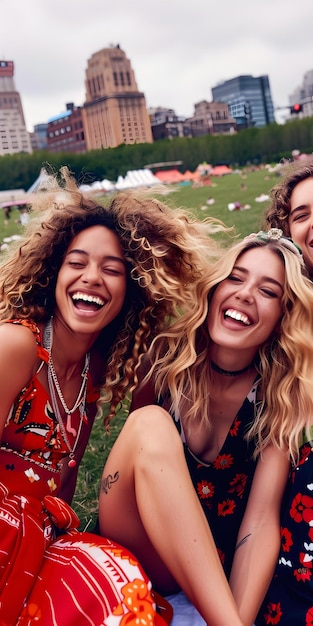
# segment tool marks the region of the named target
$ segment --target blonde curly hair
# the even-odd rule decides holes
[[[158,397],[170,397],[171,411],[177,420],[182,413],[189,420],[205,420],[210,429],[211,368],[208,353],[210,342],[206,321],[210,299],[215,287],[230,275],[238,257],[249,249],[266,246],[282,259],[285,269],[284,294],[282,300],[283,313],[279,332],[274,332],[260,348],[257,361],[260,378],[255,419],[247,436],[256,438],[256,454],[261,453],[270,442],[282,449],[287,447],[294,462],[297,458],[300,438],[303,431],[313,418],[313,356],[312,341],[313,317],[313,295],[312,284],[307,275],[301,255],[294,243],[284,237],[275,240],[254,235],[230,247],[208,275],[201,278],[196,285],[197,296],[193,307],[172,324],[170,329],[162,333],[153,341],[149,355],[151,369],[147,376],[153,378]]]
[[[100,224],[109,228],[117,235],[127,263],[127,289],[124,304],[120,313],[101,333],[96,344],[103,357],[104,373],[100,404],[109,402],[110,406],[106,421],[107,425],[122,401],[138,382],[136,373],[141,356],[148,348],[156,334],[164,330],[171,320],[187,310],[194,303],[193,286],[208,267],[209,260],[217,258],[222,253],[217,243],[208,234],[223,227],[218,223],[199,221],[182,209],[172,210],[163,203],[147,194],[136,192],[120,192],[105,206],[82,194],[67,169],[63,167],[58,175],[52,175],[44,181],[44,189],[37,192],[31,207],[31,219],[22,241],[6,258],[1,267],[0,280],[0,319],[31,319],[37,322],[45,322],[53,313],[55,305],[55,290],[58,273],[68,246],[77,234],[88,227]]]

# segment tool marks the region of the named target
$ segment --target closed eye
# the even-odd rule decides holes
[[[228,280],[236,282],[242,282],[243,280],[242,278],[236,275],[232,274],[231,274],[227,277],[227,281]]]
[[[277,298],[280,296],[277,293],[270,289],[266,288],[261,288],[261,292],[267,296],[273,298]]]
[[[124,275],[124,272],[121,270],[117,268],[110,268],[104,267],[102,271],[111,275],[122,276]]]
[[[69,261],[69,265],[72,267],[77,268],[81,268],[86,266],[86,264],[82,262],[78,261]]]
[[[306,212],[307,213],[300,213],[294,216],[292,220],[293,222],[300,221],[304,220],[308,218],[310,214]]]

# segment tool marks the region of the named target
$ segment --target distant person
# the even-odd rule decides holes
[[[29,223],[30,219],[30,216],[28,210],[25,208],[24,207],[21,211],[20,216],[20,223],[24,226],[25,226]]]
[[[9,206],[4,206],[3,209],[5,217],[4,222],[5,225],[7,225],[10,219],[11,215],[12,208]]]

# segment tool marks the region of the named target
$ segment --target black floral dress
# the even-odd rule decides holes
[[[281,531],[281,545],[279,557],[274,576],[266,597],[256,622],[257,626],[271,625],[288,626],[313,626],[313,441],[304,440],[300,450],[300,459],[298,465],[291,471],[282,508]]]
[[[239,528],[244,514],[257,462],[253,459],[254,443],[245,439],[245,435],[254,418],[257,384],[256,380],[252,388],[233,421],[223,446],[214,462],[208,463],[195,456],[184,442],[186,460],[192,481],[197,494],[209,524],[227,577],[230,575]],[[181,423],[177,424],[183,440]]]

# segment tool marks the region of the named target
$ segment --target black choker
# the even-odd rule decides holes
[[[222,375],[227,376],[238,376],[243,374],[252,368],[254,362],[251,363],[247,366],[242,369],[238,370],[226,370],[218,366],[215,362],[211,361],[211,366],[213,370]]]

